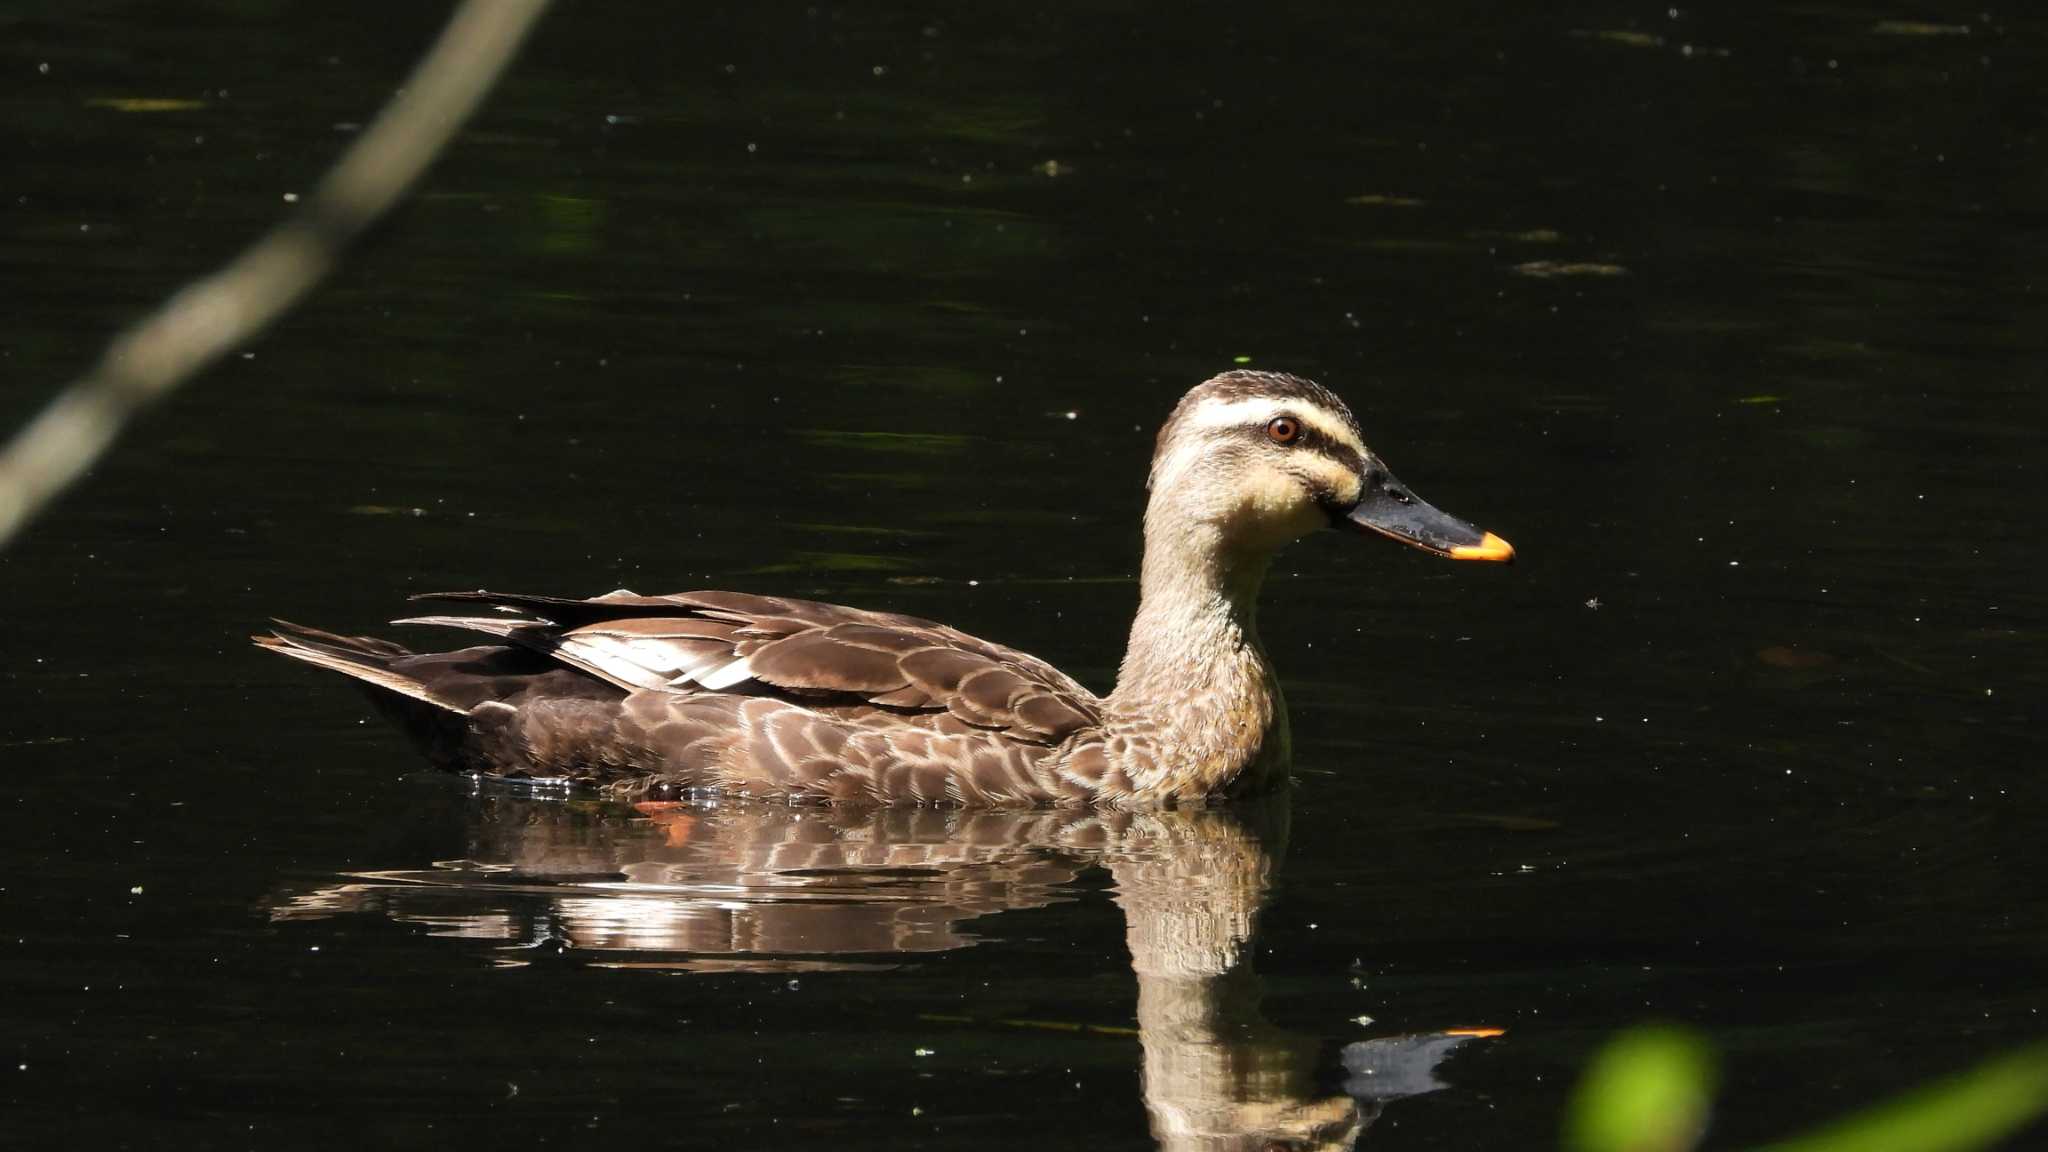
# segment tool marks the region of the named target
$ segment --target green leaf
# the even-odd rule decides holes
[[[1575,1152],[1683,1152],[1694,1147],[1702,1133],[1713,1091],[1714,1071],[1712,1054],[1694,1033],[1671,1026],[1649,1026],[1628,1031],[1608,1043],[1595,1057],[1577,1089],[1567,1121],[1565,1146]]]
[[[2048,1044],[2038,1044],[1989,1061],[1955,1077],[1922,1088],[1792,1140],[1768,1146],[1759,1152],[1962,1152],[1986,1148],[2048,1112]]]

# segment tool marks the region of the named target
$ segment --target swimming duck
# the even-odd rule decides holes
[[[1290,740],[1279,684],[1255,630],[1257,592],[1277,549],[1326,525],[1380,534],[1453,560],[1511,561],[1509,544],[1414,497],[1364,444],[1356,419],[1338,396],[1312,381],[1280,373],[1232,370],[1189,390],[1159,430],[1149,475],[1139,607],[1114,691],[1100,697],[1040,659],[924,619],[795,599],[714,590],[646,597],[622,590],[588,600],[474,591],[414,597],[494,609],[495,615],[427,615],[393,623],[442,626],[490,635],[494,643],[447,652],[415,653],[390,642],[281,623],[257,645],[356,678],[439,766],[479,774],[588,783],[634,799],[719,794],[808,801],[985,806],[1167,806],[1263,790],[1283,778]]]

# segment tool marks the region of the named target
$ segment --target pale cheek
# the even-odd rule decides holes
[[[1287,517],[1300,507],[1311,504],[1312,500],[1303,484],[1293,477],[1273,468],[1261,468],[1251,489],[1252,501],[1261,516],[1277,518]]]
[[[1259,470],[1243,488],[1241,501],[1233,511],[1233,530],[1244,538],[1276,546],[1322,527],[1325,516],[1299,480],[1273,469],[1264,468]]]

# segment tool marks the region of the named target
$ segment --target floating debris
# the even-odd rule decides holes
[[[1780,403],[1782,398],[1774,394],[1759,394],[1737,398],[1736,403],[1743,405],[1775,405]]]
[[[1376,251],[1426,253],[1439,252],[1459,252],[1469,250],[1469,245],[1463,242],[1415,237],[1398,237],[1385,236],[1372,238],[1364,242],[1363,247]]]
[[[1461,812],[1451,815],[1460,822],[1514,832],[1545,832],[1558,830],[1564,826],[1559,821],[1542,817],[1511,813]]]
[[[1574,29],[1569,33],[1574,38],[1595,40],[1632,48],[1657,48],[1665,45],[1666,41],[1663,36],[1631,30],[1613,29]]]
[[[1659,49],[1667,46],[1668,42],[1664,36],[1631,30],[1613,29],[1577,29],[1569,34],[1575,38],[1594,40],[1636,49]],[[1687,58],[1699,56],[1723,58],[1731,55],[1731,50],[1681,42],[1677,47],[1678,54]]]
[[[192,99],[169,98],[97,97],[85,100],[86,107],[100,108],[133,113],[153,113],[201,110],[207,106],[205,101]]]
[[[1788,354],[1819,360],[1835,360],[1868,358],[1875,355],[1875,351],[1869,343],[1863,341],[1808,338],[1783,345],[1782,351]]]
[[[1966,36],[1972,34],[1972,26],[1965,24],[1952,24],[1899,20],[1884,20],[1876,23],[1872,29],[1873,34],[1884,35],[1922,37]]]
[[[795,572],[865,572],[888,573],[899,572],[908,567],[908,562],[893,557],[861,552],[839,551],[795,551],[784,561],[758,566],[748,571],[760,574],[773,574]]]
[[[812,428],[794,429],[792,435],[807,444],[826,449],[890,452],[917,455],[961,455],[973,450],[977,438],[955,433],[929,433]]]
[[[1467,233],[1468,239],[1503,241],[1530,244],[1552,244],[1561,242],[1564,238],[1560,231],[1549,228],[1536,228],[1516,231],[1498,230],[1478,230]]]
[[[1615,278],[1627,275],[1629,270],[1618,264],[1595,262],[1543,261],[1526,262],[1514,266],[1512,270],[1517,274],[1533,278],[1544,279],[1575,277]]]
[[[1122,1037],[1134,1037],[1139,1035],[1139,1030],[1128,1026],[1088,1023],[1076,1021],[1029,1019],[988,1019],[956,1014],[919,1013],[917,1019],[929,1022],[971,1024],[979,1026],[997,1026],[1051,1032],[1094,1034]]]
[[[1756,656],[1761,663],[1771,667],[1787,670],[1802,671],[1816,669],[1834,662],[1834,657],[1828,653],[1786,645],[1772,645],[1757,651]]]
[[[1345,198],[1345,203],[1355,205],[1406,208],[1424,207],[1428,202],[1420,198],[1398,195],[1367,194]]]

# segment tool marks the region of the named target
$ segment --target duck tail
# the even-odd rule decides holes
[[[398,644],[369,637],[339,635],[281,620],[272,620],[273,632],[250,637],[257,646],[300,661],[345,674],[377,689],[464,716],[470,711],[463,703],[439,693],[419,679],[394,666],[399,661],[415,655]]]

